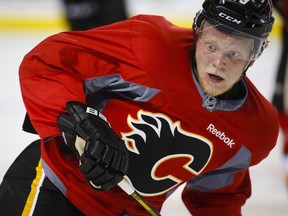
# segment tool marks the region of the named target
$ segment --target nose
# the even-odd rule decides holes
[[[221,53],[218,53],[215,57],[214,61],[213,62],[213,66],[218,69],[222,70],[226,68],[225,54]]]

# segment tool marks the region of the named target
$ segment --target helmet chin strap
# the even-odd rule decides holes
[[[254,63],[256,61],[250,61],[249,63],[243,72],[241,78],[245,77],[246,75],[246,73],[249,67],[251,67]]]

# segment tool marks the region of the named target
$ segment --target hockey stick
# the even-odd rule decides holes
[[[132,196],[146,211],[150,213],[151,216],[161,216],[144,198],[134,189],[127,179],[127,178],[125,175],[122,181],[118,183],[118,186],[130,196]]]

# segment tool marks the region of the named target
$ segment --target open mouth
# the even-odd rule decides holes
[[[225,80],[221,77],[213,74],[208,74],[209,78],[215,81],[220,81]]]

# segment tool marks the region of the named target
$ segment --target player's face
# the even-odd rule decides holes
[[[220,95],[228,91],[241,77],[244,71],[251,60],[249,60],[251,55],[250,52],[253,45],[253,40],[245,38],[235,37],[226,34],[211,26],[209,23],[205,22],[203,30],[199,36],[196,46],[197,77],[201,86],[206,93],[215,96]]]

